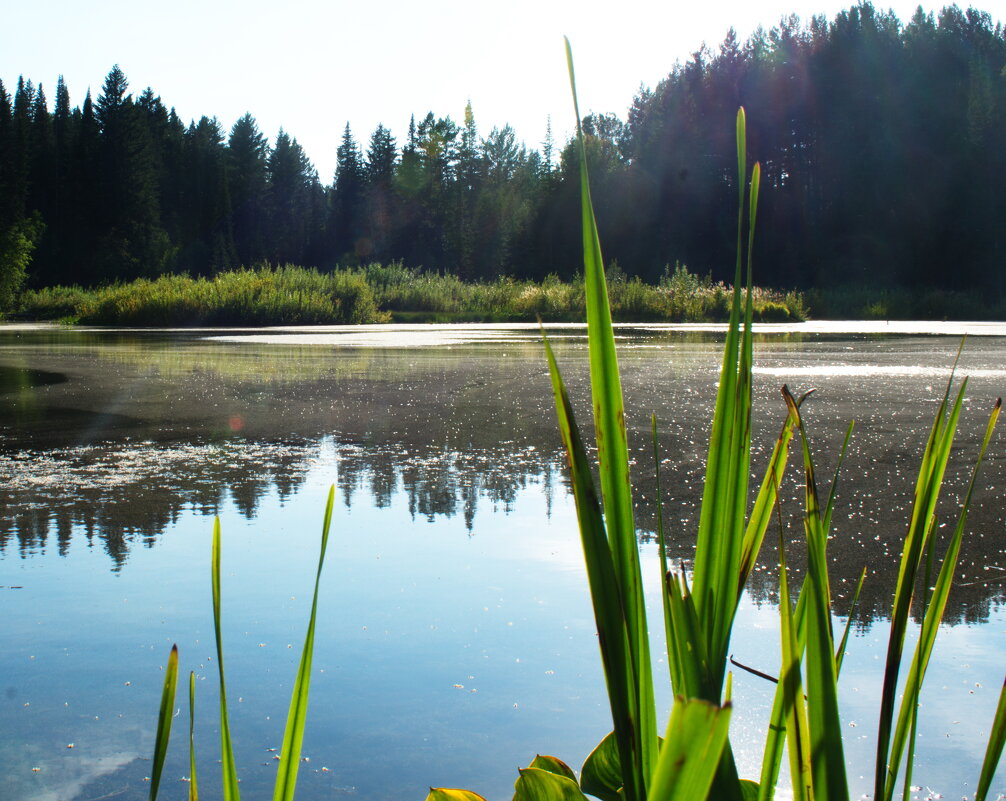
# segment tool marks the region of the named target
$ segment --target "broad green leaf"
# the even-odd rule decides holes
[[[730,716],[730,705],[721,707],[699,699],[687,700],[677,697],[673,705],[665,737],[659,753],[657,766],[649,788],[651,798],[663,801],[693,801],[707,797],[726,745]]]
[[[308,706],[317,609],[321,575],[326,553],[334,504],[335,489],[333,484],[329,492],[323,522],[320,551],[309,623],[289,708],[274,792],[274,801],[293,801],[299,766]]]
[[[529,767],[520,770],[515,786],[513,801],[587,801],[586,797],[574,780],[541,768]]]
[[[576,776],[570,767],[564,762],[556,757],[547,755],[537,755],[528,767],[541,769],[569,779],[575,782]]]
[[[474,792],[462,789],[446,788],[431,788],[425,801],[487,801],[484,797]]]
[[[751,780],[742,779],[740,782],[743,801],[757,801],[760,789],[758,783]]]
[[[177,645],[173,645],[171,650],[166,668],[158,719],[151,776],[150,801],[156,800],[170,738],[178,671],[178,652]]]
[[[621,767],[613,733],[609,733],[594,749],[587,758],[581,770],[580,787],[586,793],[606,801],[623,801],[619,791],[622,786]]]
[[[990,735],[975,796],[975,801],[986,801],[988,791],[994,776],[1006,742],[1006,681],[1004,681]]]
[[[223,801],[240,801],[240,795],[228,718],[222,640],[221,617],[221,590],[220,571],[221,549],[220,524],[218,516],[214,522],[211,568],[214,624],[220,689],[220,715],[222,782]]]

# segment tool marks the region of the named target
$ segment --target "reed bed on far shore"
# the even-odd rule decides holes
[[[211,278],[168,275],[98,288],[52,287],[25,291],[16,314],[23,319],[56,320],[92,325],[183,326],[355,324],[390,322],[580,321],[584,318],[586,303],[582,276],[566,282],[551,274],[540,281],[503,277],[490,281],[467,282],[455,275],[414,269],[398,264],[372,264],[363,267],[339,268],[327,272],[290,265],[275,267],[267,265],[219,273]],[[616,266],[607,282],[613,317],[619,321],[705,322],[729,320],[733,288],[693,274],[681,265],[666,271],[657,285],[626,277]],[[807,319],[807,309],[800,293],[754,288],[752,294],[755,320],[781,322]]]

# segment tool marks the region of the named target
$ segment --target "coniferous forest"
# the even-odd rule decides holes
[[[951,6],[932,16],[919,11],[907,22],[864,2],[831,18],[787,19],[741,43],[731,31],[718,47],[701,49],[653,88],[639,91],[625,114],[592,114],[583,120],[604,254],[627,274],[655,282],[675,262],[719,281],[732,271],[736,198],[734,117],[740,104],[747,109],[749,150],[763,167],[756,260],[759,284],[776,287],[965,290],[1002,300],[1006,280],[1006,28],[985,12]],[[575,157],[570,142],[527,147],[510,126],[482,132],[470,104],[460,121],[430,113],[412,119],[402,142],[383,125],[360,139],[348,124],[338,140],[336,173],[327,184],[291,132],[281,130],[271,142],[248,112],[227,131],[213,116],[186,123],[152,87],[137,92],[115,65],[95,97],[71,98],[62,79],[51,91],[23,76],[14,87],[0,87],[0,307],[10,302],[24,269],[26,286],[96,285],[173,273],[207,276],[242,265],[291,263],[319,268],[392,261],[470,278],[572,276],[581,262]]]

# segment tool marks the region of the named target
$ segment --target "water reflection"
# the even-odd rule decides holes
[[[228,499],[250,520],[272,487],[281,506],[320,460],[331,464],[343,504],[387,508],[400,492],[413,518],[458,517],[475,537],[480,506],[505,515],[520,492],[532,486],[551,508],[554,493],[568,490],[537,333],[518,327],[466,340],[452,329],[449,347],[409,348],[290,344],[290,337],[207,339],[197,333],[173,334],[45,330],[0,334],[0,365],[16,389],[0,395],[0,550],[29,558],[50,548],[65,556],[76,534],[107,553],[113,570],[121,570],[133,547],[152,547],[185,509],[216,515]],[[828,476],[847,419],[859,415],[834,519],[833,576],[838,604],[844,603],[864,564],[871,570],[859,607],[863,621],[884,617],[897,568],[898,544],[907,524],[918,454],[957,343],[949,339],[788,334],[758,338],[754,461],[756,478],[785,413],[777,387],[786,380],[797,390],[819,386],[806,411],[822,476]],[[665,523],[672,559],[690,564],[702,484],[705,444],[715,387],[719,333],[644,327],[620,331],[641,537],[652,538],[657,514],[647,412],[660,420]],[[947,612],[948,622],[982,622],[1003,599],[1006,570],[1002,544],[1006,463],[993,446],[970,519],[959,584]],[[969,344],[962,370],[973,376],[941,521],[944,540],[955,523],[954,497],[962,492],[988,409],[1005,382],[996,339]],[[552,334],[584,424],[588,394],[585,351],[580,330],[564,326]],[[794,459],[781,510],[783,533],[790,542],[802,541],[800,471]],[[775,602],[776,531],[771,533],[750,589],[755,603]],[[794,546],[790,562],[802,568],[800,547]]]
[[[6,512],[0,520],[0,554],[14,548],[24,559],[54,546],[62,557],[68,554],[75,530],[81,532],[89,547],[99,546],[110,556],[112,570],[121,570],[132,547],[152,547],[185,509],[216,516],[229,500],[247,520],[256,518],[262,500],[274,489],[276,500],[282,505],[299,490],[309,470],[321,462],[331,466],[340,499],[348,509],[354,502],[377,508],[389,507],[396,493],[405,496],[412,517],[461,516],[468,531],[473,532],[479,503],[490,503],[493,513],[508,513],[519,492],[533,483],[546,497],[546,509],[550,508],[554,482],[561,481],[559,454],[543,455],[533,446],[465,451],[423,448],[414,444],[386,443],[385,447],[368,448],[335,440],[256,442],[235,439],[212,443],[107,443],[41,452],[26,450],[0,456],[0,501]]]
[[[494,331],[490,345],[455,336],[450,346],[419,348],[207,341],[199,333],[52,331],[0,331],[0,363],[14,377],[14,390],[0,394],[0,640],[0,719],[0,771],[11,798],[143,799],[164,658],[174,640],[197,677],[200,776],[218,776],[212,744],[215,664],[208,584],[209,514],[221,514],[224,537],[225,633],[238,761],[246,794],[263,795],[271,784],[297,648],[308,605],[321,508],[329,482],[339,487],[331,555],[324,576],[305,766],[297,790],[308,801],[353,794],[362,799],[423,797],[429,784],[473,787],[492,797],[510,797],[514,765],[527,763],[538,750],[580,760],[610,726],[572,509],[540,346],[532,330]],[[760,469],[785,413],[778,387],[820,388],[804,409],[822,477],[829,476],[849,417],[858,418],[834,520],[832,580],[841,611],[864,563],[871,569],[845,668],[844,720],[861,725],[847,739],[850,764],[867,764],[887,609],[919,453],[958,342],[939,338],[789,334],[758,339],[754,464]],[[654,490],[649,413],[659,416],[665,522],[673,560],[690,564],[718,360],[718,333],[620,330],[644,567],[657,617]],[[1006,471],[1000,436],[994,445],[968,529],[959,586],[947,614],[949,626],[923,714],[939,713],[931,751],[920,740],[918,779],[947,793],[963,788],[981,747],[972,741],[991,714],[1002,673],[1003,499]],[[1001,339],[969,343],[961,371],[974,374],[952,463],[944,536],[955,522],[952,496],[961,492],[993,398],[1003,390]],[[772,529],[733,637],[736,659],[774,674],[776,529]],[[756,776],[771,695],[768,683],[737,673],[734,745],[745,775]],[[590,427],[586,351],[578,329],[562,327],[554,340],[583,426]],[[785,484],[782,523],[792,563],[800,567],[800,469],[794,460]],[[188,756],[180,747],[165,773],[183,795]]]

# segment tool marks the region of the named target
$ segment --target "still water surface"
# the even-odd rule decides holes
[[[200,791],[207,800],[220,797],[209,561],[213,515],[223,528],[224,635],[237,760],[245,798],[268,798],[309,606],[325,495],[334,483],[338,499],[322,593],[300,798],[423,799],[429,785],[471,787],[493,800],[508,798],[517,769],[539,753],[554,753],[576,766],[610,727],[575,523],[537,331],[521,326],[131,332],[6,326],[0,337],[0,798],[39,801],[145,798],[162,672],[172,642],[179,643],[182,672],[196,671]],[[869,792],[886,618],[919,452],[959,343],[957,330],[766,326],[756,345],[755,463],[759,467],[786,414],[777,388],[818,389],[805,408],[821,475],[829,476],[848,420],[857,420],[830,545],[839,616],[862,566],[870,569],[841,681],[851,782],[856,794]],[[923,699],[915,797],[970,795],[1006,666],[1005,443],[1000,433],[991,449],[962,557],[960,587],[951,600]],[[665,520],[672,556],[689,564],[722,334],[712,327],[632,326],[618,330],[635,462],[644,571],[657,578],[653,466],[646,438],[651,411],[660,419]],[[950,499],[962,487],[992,404],[1006,387],[1006,329],[976,326],[960,364],[971,380],[950,475]],[[767,546],[734,633],[736,659],[773,674],[778,668],[775,549]],[[772,686],[742,671],[735,673],[734,743],[743,774],[756,778]],[[560,325],[551,334],[584,420],[589,410],[584,330]],[[799,472],[793,462],[782,510],[791,561],[800,566]],[[162,798],[187,797],[183,711],[162,788]],[[655,580],[649,592],[654,624],[660,616]],[[993,791],[1006,792],[1002,770]],[[947,503],[947,534],[956,519]]]

